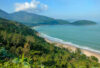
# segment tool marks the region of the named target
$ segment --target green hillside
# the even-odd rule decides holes
[[[75,52],[71,52],[68,50],[63,48],[59,48],[55,46],[53,45],[55,44],[50,44],[48,43],[42,38],[38,36],[37,37],[37,32],[33,30],[26,26],[19,23],[4,19],[0,18],[0,68],[100,68],[100,63],[98,63],[98,59],[92,56],[93,57],[88,57],[85,55],[81,53],[79,49]]]
[[[65,24],[76,25],[92,25],[97,24],[95,22],[87,20],[81,20],[70,23],[69,21],[64,20],[60,19],[56,19],[48,17],[45,16],[32,13],[24,12],[26,11],[21,11],[13,13],[10,14],[2,10],[0,10],[0,17],[3,18],[15,21],[19,22],[25,25],[33,26],[46,25],[61,25]]]
[[[18,12],[11,14],[12,18],[10,19],[21,22],[24,24],[38,25],[42,25],[43,23],[43,25],[52,24],[57,24],[58,23],[55,19],[43,16],[31,13],[23,12],[25,11],[22,11]]]
[[[80,20],[72,23],[74,25],[95,25],[97,23],[92,21],[86,20]]]
[[[15,21],[20,22],[23,24],[31,26],[44,25],[52,25],[65,24],[69,24],[70,22],[63,20],[57,20],[53,18],[47,17],[45,16],[32,13],[24,12],[26,11],[21,11],[13,13],[10,14],[5,12],[6,11],[0,10],[0,17],[3,18]]]

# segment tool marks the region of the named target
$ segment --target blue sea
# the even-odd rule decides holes
[[[40,33],[42,37],[48,38],[49,40],[58,42],[66,44],[68,44],[81,48],[93,51],[100,53],[100,24],[96,24],[98,25],[92,25],[82,26],[68,25],[55,25],[41,26],[35,27],[34,29]]]

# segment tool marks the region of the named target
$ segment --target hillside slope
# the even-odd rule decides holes
[[[80,21],[76,21],[71,24],[76,25],[95,25],[97,23],[92,21],[86,20],[78,20]]]
[[[18,12],[11,14],[12,18],[10,19],[21,22],[24,24],[38,25],[42,25],[53,24],[51,25],[55,24],[59,24],[58,23],[55,19],[44,16],[31,13],[23,12],[25,11],[22,11]]]
[[[9,19],[10,15],[4,11],[0,9],[0,17],[2,18]]]
[[[82,53],[81,53],[79,49],[75,52],[70,52],[69,50],[61,48],[55,47],[54,44],[50,44],[48,43],[42,38],[38,36],[37,37],[37,32],[34,30],[33,30],[26,26],[16,22],[0,18],[0,68],[96,68],[96,67],[100,68],[100,63],[98,63],[98,59],[92,56],[93,57],[88,57],[86,56]]]
[[[2,10],[0,10],[0,17],[3,18],[15,21],[20,22],[23,24],[32,26],[41,25],[51,25],[64,24],[69,24],[70,22],[63,20],[56,20],[56,19],[44,16],[32,13],[24,12],[26,11],[21,11],[9,14],[6,12]],[[64,22],[63,23],[63,21],[64,21]]]

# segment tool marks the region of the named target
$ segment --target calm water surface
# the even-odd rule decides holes
[[[49,39],[53,39],[51,40],[58,41],[64,43],[68,43],[78,47],[86,49],[90,49],[97,52],[100,52],[100,25],[98,24],[99,25],[94,25],[84,26],[80,26],[66,25],[56,25],[42,26],[36,27],[35,30],[37,30],[40,34],[41,32],[41,35],[48,38]]]

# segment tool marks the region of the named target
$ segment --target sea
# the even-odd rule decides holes
[[[68,44],[73,46],[77,46],[76,47],[88,50],[100,53],[100,24],[95,24],[97,25],[53,25],[39,26],[35,27],[34,29],[39,32],[42,37],[47,38],[47,39],[55,42],[59,42],[64,44]]]

